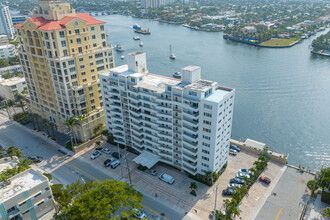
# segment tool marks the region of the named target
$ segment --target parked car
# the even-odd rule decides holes
[[[232,178],[231,180],[230,178],[230,183],[245,184],[246,183],[244,179],[236,178]]]
[[[108,148],[104,148],[103,147],[102,152],[106,154],[110,154],[111,152],[112,151]]]
[[[232,149],[230,149],[229,152],[229,154],[236,156],[237,155],[237,151]]]
[[[238,146],[234,145],[230,145],[230,149],[237,150],[235,151],[240,152],[241,150]]]
[[[96,151],[92,154],[90,158],[93,159],[95,159],[101,155],[102,153],[102,152],[98,150]]]
[[[115,160],[115,161],[111,163],[110,167],[114,169],[118,166],[120,165],[120,161],[119,160]]]
[[[246,169],[240,169],[239,172],[245,173],[251,175],[252,173],[250,170]]]
[[[154,176],[158,175],[157,174],[157,172],[155,170],[151,169],[147,169],[145,172]]]
[[[237,190],[230,188],[226,188],[228,189],[223,190],[223,195],[233,195],[236,191]]]
[[[235,183],[232,183],[228,184],[229,189],[230,188],[233,188],[238,187],[239,188],[243,185]]]
[[[173,177],[165,173],[164,173],[160,175],[159,178],[159,179],[172,185],[174,182],[175,181]]]
[[[261,181],[267,184],[267,185],[271,183],[271,179],[267,177],[262,177],[262,176],[258,179]]]
[[[248,178],[250,178],[250,175],[245,173],[239,172],[238,172],[237,176],[238,178],[242,178],[246,176]]]
[[[111,159],[106,159],[108,160],[104,161],[104,166],[106,167],[110,167],[108,166],[112,165],[110,164],[116,160],[113,158],[109,158]]]
[[[122,158],[121,154],[117,152],[113,152],[112,155],[114,158],[118,159]]]
[[[27,158],[32,161],[34,163],[38,163],[42,161],[44,159],[40,156],[31,156]]]
[[[147,215],[142,211],[138,209],[135,208],[132,210],[134,214],[133,214],[135,218],[142,219],[148,218],[147,217]]]

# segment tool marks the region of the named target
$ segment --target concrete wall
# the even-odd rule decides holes
[[[242,149],[243,150],[252,153],[256,155],[258,155],[261,151],[260,149],[254,148],[247,146],[242,142],[232,139],[231,138],[230,143],[236,145]],[[285,155],[283,155],[270,151],[267,152],[271,155],[271,160],[275,162],[277,162],[281,164],[287,164],[287,159],[289,158]]]
[[[74,152],[77,153],[89,147],[94,144],[98,141],[102,141],[102,135],[101,135],[97,137],[91,140],[90,140],[83,144],[78,146],[79,147],[75,147]]]

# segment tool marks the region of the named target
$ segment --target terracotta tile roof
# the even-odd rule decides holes
[[[59,20],[46,20],[45,18],[41,17],[35,17],[27,18],[30,20],[36,25],[39,27],[38,30],[53,30],[64,29],[66,24],[75,18],[75,17],[71,17],[67,16]],[[86,21],[86,25],[89,25],[102,24],[107,22],[100,21],[91,16],[87,13],[80,13],[76,15],[76,18]],[[21,27],[23,26],[23,22],[15,25],[13,26],[15,27]]]

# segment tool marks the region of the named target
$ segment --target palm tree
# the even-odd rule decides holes
[[[7,101],[7,105],[9,108],[10,110],[10,107],[13,107],[14,112],[16,115],[16,111],[14,107],[15,102],[13,100],[9,99]]]
[[[49,121],[49,125],[52,131],[52,132],[53,135],[52,135],[55,139],[55,132],[54,131],[55,123],[54,123],[51,121]]]
[[[27,116],[27,118],[30,122],[31,120],[33,124],[33,128],[35,131],[36,128],[33,114],[32,113],[28,113]]]
[[[12,159],[14,155],[15,156],[19,158],[23,156],[22,152],[17,148],[13,146],[10,146],[6,151],[8,155],[9,155]]]
[[[14,98],[16,103],[19,103],[22,109],[23,113],[25,113],[24,107],[24,103],[23,102],[25,98],[24,96],[18,93],[16,93],[15,95],[14,93]]]
[[[196,192],[198,189],[198,184],[197,186],[196,182],[191,182],[190,187],[190,189],[196,193]]]
[[[95,127],[93,129],[93,134],[96,135],[98,134],[101,129],[102,129],[103,125],[104,124],[100,123]]]
[[[41,117],[37,114],[36,113],[32,113],[33,120],[36,120],[36,125],[37,123],[38,130],[42,130],[40,129],[39,120],[37,120]]]
[[[42,123],[46,129],[47,135],[50,136],[49,131],[50,126],[49,123],[50,121],[47,119],[42,119]]]
[[[70,117],[65,120],[64,125],[67,126],[67,127],[71,133],[71,135],[70,136],[72,145],[76,145],[77,144],[76,141],[77,141],[75,135],[74,130],[73,130],[79,123],[78,119],[74,117]],[[74,140],[75,143],[73,143],[73,138]]]

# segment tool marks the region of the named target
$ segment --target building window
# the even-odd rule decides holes
[[[204,112],[204,116],[208,117],[212,117],[212,114]]]
[[[77,38],[77,40],[76,38],[77,44],[81,44],[81,38]]]
[[[197,96],[197,92],[191,91],[189,91],[189,95],[193,96]]]
[[[80,35],[80,30],[79,29],[75,29],[75,33],[76,35]]]
[[[91,28],[91,31],[94,31],[95,29],[95,27],[93,25]]]
[[[62,47],[66,47],[66,41],[64,40],[65,41],[61,41],[61,45]]]
[[[65,37],[64,31],[60,31],[59,33],[61,38],[64,37]]]
[[[202,152],[206,154],[210,154],[210,152],[206,150],[203,149]]]
[[[202,167],[203,166],[208,168],[210,166],[204,163],[202,163]]]
[[[203,139],[210,140],[210,137],[205,135],[203,135]]]
[[[101,25],[100,28],[101,31],[104,31],[104,25]]]
[[[68,65],[73,65],[74,64],[74,60],[70,60],[69,62],[68,60]]]
[[[211,109],[212,109],[212,106],[210,105],[205,104],[204,107],[204,108]]]
[[[209,158],[207,157],[202,156],[202,159],[208,161],[209,161]]]

